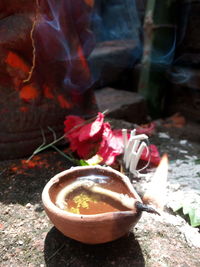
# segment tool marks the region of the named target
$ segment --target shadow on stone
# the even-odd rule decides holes
[[[45,240],[44,250],[44,254],[45,262],[47,267],[60,266],[81,266],[85,267],[110,266],[145,266],[144,258],[139,244],[132,233],[129,235],[112,242],[106,243],[105,244],[91,245],[83,244],[81,243],[66,237],[60,233],[54,226],[48,233]]]

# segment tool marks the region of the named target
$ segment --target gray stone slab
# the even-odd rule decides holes
[[[88,59],[94,82],[96,83],[95,87],[98,88],[111,84],[122,79],[122,74],[125,70],[133,68],[140,58],[141,56],[141,48],[136,41],[132,40],[114,40],[108,41],[98,43],[95,48],[92,52]]]
[[[95,94],[98,107],[101,112],[102,112],[108,109],[108,114],[110,117],[118,119],[122,119],[133,123],[144,123],[147,119],[147,110],[145,102],[143,97],[137,93],[121,90],[114,89],[109,87],[105,87],[105,88],[98,90],[96,90]]]

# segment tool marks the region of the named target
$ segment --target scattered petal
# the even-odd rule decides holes
[[[149,136],[151,136],[155,131],[156,124],[153,122],[150,123],[138,126],[136,129],[136,134],[145,134]]]
[[[177,113],[172,116],[166,119],[166,120],[163,125],[168,128],[173,128],[173,127],[177,128],[181,128],[186,124],[186,120],[185,117],[178,113]]]
[[[149,146],[150,156],[147,152],[147,149],[144,149],[141,156],[141,160],[148,161],[149,159],[149,155],[150,157],[150,162],[155,165],[157,166],[160,162],[160,158],[161,160],[159,152],[156,146],[152,144]]]

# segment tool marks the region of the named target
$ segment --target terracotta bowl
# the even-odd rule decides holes
[[[55,204],[55,200],[58,193],[62,188],[74,181],[78,177],[92,175],[93,177],[101,175],[100,176],[110,177],[115,180],[116,179],[118,186],[112,189],[112,184],[111,186],[111,190],[121,193],[127,194],[139,201],[141,201],[139,196],[132,186],[128,178],[119,172],[109,167],[95,166],[86,166],[82,167],[73,167],[54,176],[45,186],[42,195],[42,199],[46,213],[55,227],[59,230],[66,236],[78,241],[89,244],[94,244],[103,243],[115,240],[127,234],[136,223],[137,223],[141,216],[141,212],[137,212],[135,208],[131,210],[108,212],[97,214],[89,215],[75,214],[58,208]]]

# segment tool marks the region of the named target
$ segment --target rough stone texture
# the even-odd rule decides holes
[[[179,112],[185,116],[185,117],[191,121],[194,121],[199,122],[200,120],[200,115],[199,117],[200,111],[200,89],[194,89],[190,87],[178,86],[171,86],[173,87],[169,89],[168,94],[166,108],[166,113],[170,115]]]
[[[141,56],[141,49],[135,41],[131,40],[114,40],[112,41],[106,41],[98,43],[97,45],[89,57],[89,62],[95,84],[97,88],[113,83],[121,79],[122,73],[126,70],[132,68]]]
[[[106,87],[95,92],[96,99],[99,110],[102,112],[108,109],[108,115],[113,118],[119,119],[123,119],[130,122],[135,123],[143,123],[146,121],[147,117],[147,111],[145,102],[142,96],[141,96],[137,93],[125,91],[123,90],[117,90],[112,88]]]
[[[133,231],[127,236],[113,242],[94,246],[90,246],[79,243],[63,236],[54,228],[51,229],[47,235],[45,242],[45,258],[47,266],[54,266],[59,263],[61,264],[56,266],[80,266],[84,267],[103,266],[109,267],[110,266],[130,266],[143,267],[141,266],[152,267],[172,267],[177,266],[186,267],[196,267],[200,265],[198,249],[188,246],[181,231],[181,227],[185,224],[182,220],[168,214],[163,213],[162,218],[147,214],[143,214],[142,218]],[[53,253],[57,249],[61,250],[52,258]]]

